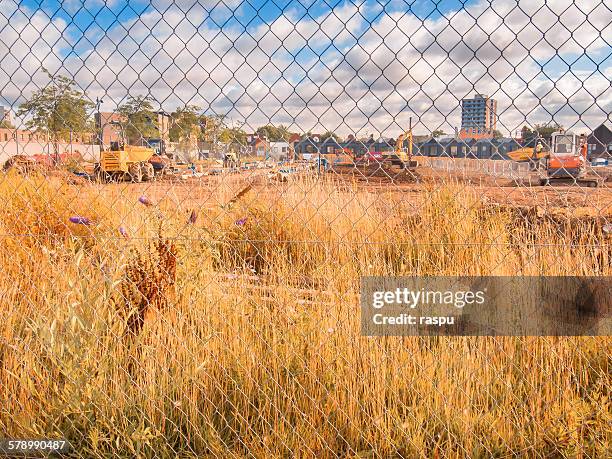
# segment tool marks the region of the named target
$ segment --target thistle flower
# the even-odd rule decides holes
[[[243,217],[235,222],[236,225],[239,226],[243,226],[245,225],[247,221],[247,217]]]
[[[93,223],[92,220],[86,217],[80,216],[73,216],[69,218],[69,221],[74,224],[86,225],[87,226]]]
[[[141,196],[138,200],[140,203],[148,207],[153,206],[153,202],[147,197],[145,196]]]
[[[192,210],[192,211],[188,220],[188,224],[195,224],[197,220],[198,214],[196,210]]]
[[[127,230],[124,226],[119,226],[118,230],[121,235],[125,238],[128,238],[129,236]]]

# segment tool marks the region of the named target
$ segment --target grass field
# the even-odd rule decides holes
[[[0,179],[0,235],[0,312],[0,431],[11,437],[49,437],[70,439],[78,457],[599,457],[609,455],[612,438],[610,427],[611,341],[607,338],[365,338],[359,332],[359,277],[365,275],[612,275],[612,249],[599,216],[568,218],[492,205],[477,187],[457,184],[423,189],[418,206],[397,194],[373,193],[314,179],[248,188],[241,182],[188,190],[157,186],[69,184],[64,178],[23,177],[11,174]],[[90,225],[70,223],[74,215],[89,218]],[[145,195],[149,206],[138,200]]]

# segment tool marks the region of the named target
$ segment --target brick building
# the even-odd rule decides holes
[[[30,142],[47,143],[47,138],[44,133],[38,133],[28,130],[0,128],[0,142],[12,142],[26,143]]]
[[[15,142],[23,144],[30,143],[34,143],[45,144],[54,140],[45,133],[28,130],[16,129],[0,128],[0,142]],[[60,143],[91,143],[95,137],[90,133],[74,133],[64,138],[60,139]]]
[[[103,145],[108,146],[112,142],[119,141],[121,140],[120,129],[109,123],[124,123],[126,118],[115,112],[99,112],[94,115],[97,133],[102,129],[102,141]],[[167,144],[170,142],[169,134],[171,121],[171,117],[169,113],[163,111],[159,111],[154,113],[157,117],[158,136],[157,138]]]
[[[114,112],[99,112],[94,115],[96,130],[98,134],[98,144],[101,140],[103,145],[108,146],[113,142],[117,142],[121,140],[120,131],[118,128],[109,123],[124,123],[124,117]]]
[[[248,154],[254,156],[267,157],[270,149],[270,145],[268,141],[264,138],[255,133],[253,134],[247,134],[247,142]]]

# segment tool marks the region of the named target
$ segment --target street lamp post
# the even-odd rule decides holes
[[[101,104],[104,102],[101,98],[97,97],[96,98],[97,131],[97,142],[100,147],[100,149],[102,149],[103,143],[103,136],[102,119],[100,109]]]

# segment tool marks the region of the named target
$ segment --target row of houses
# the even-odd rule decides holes
[[[245,155],[263,157],[277,160],[302,158],[316,154],[347,154],[357,157],[376,152],[381,153],[393,151],[396,147],[396,140],[392,138],[374,138],[360,139],[350,136],[344,141],[331,137],[323,139],[323,135],[311,134],[305,135],[293,134],[286,140],[272,141],[255,133],[246,135],[246,143],[236,143],[232,149]],[[534,147],[521,139],[511,138],[492,138],[456,136],[452,137],[415,136],[413,140],[413,154],[433,157],[440,156],[463,158],[509,159],[508,153],[526,146]],[[159,141],[166,145],[165,151],[187,160],[223,154],[230,147],[227,145],[210,145],[210,142],[199,142],[195,138],[187,145],[172,144],[169,139],[170,114],[161,111],[156,113],[159,130]],[[109,122],[122,120],[117,113],[97,113],[95,119],[100,134],[84,133],[73,133],[69,139],[62,139],[66,144],[96,144],[101,140],[105,146],[118,139],[119,133]],[[42,133],[27,130],[0,128],[0,148],[7,150],[9,144],[16,143],[15,151],[24,150],[23,146],[27,144],[47,144],[50,140]],[[605,122],[597,128],[587,137],[588,153],[591,158],[612,155],[612,132]],[[407,140],[402,147],[407,148]]]
[[[416,139],[413,143],[413,155],[418,155],[436,157],[444,156],[462,158],[509,159],[507,153],[522,147],[517,140],[509,138],[493,139],[462,139],[450,137],[442,138],[430,138],[426,139]],[[319,154],[349,154],[357,158],[370,153],[380,153],[391,152],[396,149],[396,141],[392,139],[370,139],[365,141],[354,139],[344,142],[340,142],[332,138],[328,138],[322,142],[316,142],[310,138],[306,138],[295,144],[294,149],[296,158]],[[406,140],[401,148],[405,149],[409,148]]]
[[[420,136],[415,136],[413,140],[413,154],[431,157],[446,157],[509,160],[508,153],[529,146],[522,139],[508,138],[473,138],[445,137],[439,138]],[[333,138],[328,138],[322,141],[314,136],[309,136],[295,142],[292,147],[295,158],[319,154],[349,154],[355,157],[359,157],[369,153],[377,152],[381,153],[394,151],[396,147],[396,139],[374,139],[360,140],[352,138],[346,141],[339,141]],[[605,157],[612,155],[612,131],[603,123],[587,137],[588,154],[590,158]],[[408,141],[404,141],[403,149],[408,149]]]

